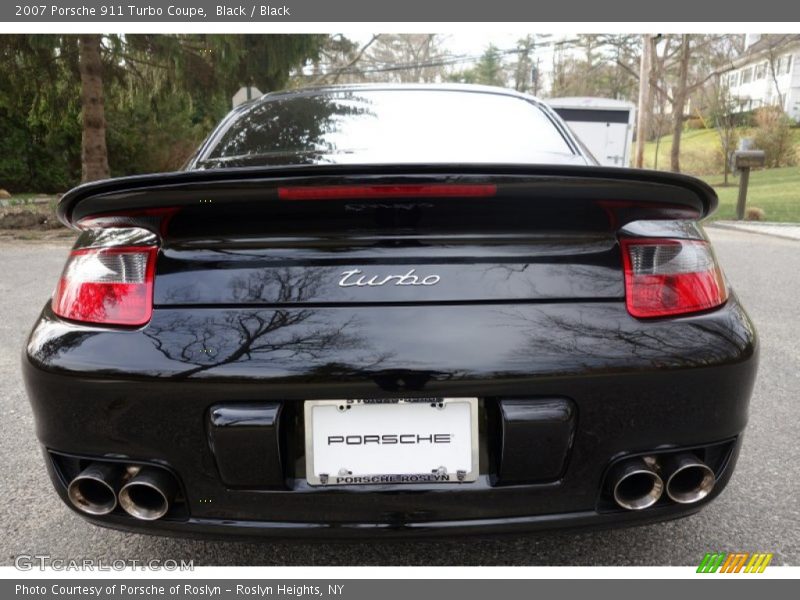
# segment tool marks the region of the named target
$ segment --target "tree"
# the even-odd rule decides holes
[[[254,84],[264,91],[285,87],[290,76],[316,57],[327,35],[120,35],[0,35],[0,153],[0,187],[21,191],[60,192],[80,181],[104,177],[178,168],[206,134],[230,108],[230,98],[241,84]]]
[[[81,131],[80,124],[80,79],[78,63],[78,47],[74,36],[40,35],[0,35],[0,140],[0,187],[15,191],[62,191],[80,180],[81,169],[80,160]]]
[[[609,97],[619,99],[635,100],[638,93],[638,80],[631,70],[620,66],[623,65],[638,65],[641,46],[641,36],[633,34],[608,34],[600,36],[603,45],[606,49],[606,53],[610,67],[605,85]]]
[[[672,95],[668,91],[668,83],[661,86],[661,93],[665,95],[671,104],[673,120],[673,135],[671,153],[671,171],[680,172],[680,147],[687,100],[710,82],[714,81],[722,74],[733,69],[732,59],[742,50],[742,35],[695,35],[669,36],[665,44],[664,57],[660,64],[664,82],[674,81]]]
[[[506,79],[501,56],[497,47],[491,43],[484,52],[475,67],[477,83],[496,86],[504,86],[506,83]]]
[[[629,67],[639,63],[640,45],[639,36],[617,35],[580,35],[573,39],[565,40],[555,43],[551,96],[596,96],[609,98],[633,100],[636,94],[636,79],[628,70],[620,69],[617,63],[623,59]]]
[[[691,57],[690,36],[685,34],[681,38],[678,62],[678,72],[676,85],[674,89],[672,102],[673,108],[673,113],[672,143],[670,153],[670,167],[673,172],[680,172],[680,146],[684,120],[684,115],[688,91],[689,62]]]
[[[223,116],[219,111],[229,109],[230,96],[242,85],[253,85],[265,92],[281,89],[286,85],[292,72],[317,58],[327,36],[317,35],[196,34],[156,35],[146,34],[111,38],[108,50],[111,57],[120,62],[131,76],[128,81],[141,91],[178,89],[189,94],[193,102],[200,110],[210,114],[214,123]]]
[[[365,79],[369,81],[387,81],[401,83],[431,83],[441,79],[444,71],[444,65],[440,64],[446,55],[441,45],[442,39],[439,34],[380,34],[366,53],[363,63],[365,71]]]
[[[713,124],[718,136],[723,163],[724,175],[723,185],[727,186],[729,181],[730,167],[730,155],[738,143],[738,122],[735,112],[738,105],[730,93],[729,87],[719,77],[706,93],[706,101],[709,118]]]
[[[352,83],[377,82],[406,83],[430,83],[444,80],[446,68],[449,62],[449,56],[442,46],[442,36],[438,34],[375,34],[364,43],[359,45],[341,36],[333,36],[323,47],[320,54],[326,64],[315,63],[313,72],[301,75],[300,80],[304,83],[309,81],[314,84],[347,82]]]
[[[650,84],[669,101],[673,122],[673,135],[671,151],[671,171],[680,172],[680,155],[681,135],[685,117],[687,99],[708,83],[733,68],[732,60],[741,48],[741,35],[668,35],[662,37],[662,53],[656,52],[656,71]]]
[[[309,83],[312,85],[346,83],[359,83],[364,81],[364,76],[361,71],[361,63],[367,50],[374,44],[380,35],[374,33],[367,42],[360,46],[340,33],[328,38],[321,46],[318,55],[312,62],[313,68],[311,72],[307,74],[300,72],[291,84],[301,86]]]
[[[644,161],[644,145],[647,139],[647,129],[650,124],[650,112],[652,107],[651,94],[651,87],[648,75],[653,70],[653,36],[645,33],[642,37],[642,52],[640,60],[639,81],[639,92],[637,118],[635,167],[642,168]]]
[[[505,87],[507,83],[506,74],[502,59],[502,56],[498,48],[491,43],[483,53],[473,68],[454,73],[449,76],[447,80],[463,83],[479,84],[492,86]]]
[[[534,36],[529,34],[523,38],[519,39],[516,46],[517,58],[514,68],[514,89],[519,92],[527,92],[533,87],[534,93],[538,93],[538,76],[533,58],[536,41]]]
[[[81,160],[82,166],[82,181],[86,182],[106,178],[110,175],[106,142],[106,125],[103,95],[103,69],[100,48],[102,35],[96,34],[79,35],[79,57],[81,84],[82,130]]]

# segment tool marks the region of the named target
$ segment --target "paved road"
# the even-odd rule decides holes
[[[4,492],[0,508],[0,564],[11,564],[15,555],[45,553],[57,558],[150,559],[194,559],[196,565],[508,565],[615,565],[696,564],[708,549],[775,552],[774,564],[800,564],[800,447],[798,442],[800,366],[800,242],[728,230],[711,230],[720,259],[759,329],[762,344],[761,369],[751,408],[751,419],[738,469],[724,494],[698,515],[670,523],[597,533],[558,533],[434,542],[370,543],[218,543],[159,538],[108,531],[88,525],[60,503],[47,480],[33,432],[33,422],[18,373],[19,353],[29,328],[55,282],[67,250],[64,244],[0,245],[0,413],[4,422],[0,439],[0,488]]]

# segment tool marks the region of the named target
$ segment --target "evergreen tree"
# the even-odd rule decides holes
[[[121,35],[114,34],[101,36],[47,35],[0,35],[0,187],[16,191],[61,192],[80,181],[103,177],[179,168],[193,149],[230,108],[230,98],[241,85],[255,85],[264,92],[284,87],[293,71],[315,59],[327,35],[237,35],[231,34]]]

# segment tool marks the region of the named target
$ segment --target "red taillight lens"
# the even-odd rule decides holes
[[[119,247],[115,248],[79,249],[72,252],[63,272],[52,301],[53,312],[64,318],[85,322],[115,325],[137,326],[145,324],[150,320],[152,313],[154,272],[157,247]]]
[[[721,271],[708,242],[664,239],[625,239],[621,241],[625,274],[626,304],[631,315],[641,318],[660,317],[690,313],[711,309],[722,305],[727,299],[727,291]]]

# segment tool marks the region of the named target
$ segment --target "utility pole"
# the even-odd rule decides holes
[[[652,62],[653,46],[653,36],[645,33],[642,37],[642,52],[640,64],[638,105],[637,114],[636,146],[635,167],[642,168],[644,161],[644,147],[647,135],[647,127],[650,121],[650,109],[651,105],[650,98],[650,74]]]

